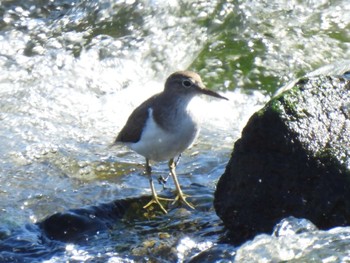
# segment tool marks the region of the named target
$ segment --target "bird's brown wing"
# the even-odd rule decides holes
[[[121,142],[128,143],[126,142],[134,143],[138,142],[140,140],[142,133],[142,131],[148,117],[149,113],[150,104],[154,101],[157,96],[158,95],[155,95],[144,102],[132,112],[128,119],[126,123],[118,135],[114,142],[114,144]]]

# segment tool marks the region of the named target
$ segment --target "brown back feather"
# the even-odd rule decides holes
[[[143,128],[145,124],[149,114],[148,108],[149,110],[150,105],[158,96],[158,94],[153,96],[144,102],[133,111],[129,117],[126,123],[116,138],[114,143],[121,142],[127,143],[125,142],[135,143],[139,141],[141,137]]]

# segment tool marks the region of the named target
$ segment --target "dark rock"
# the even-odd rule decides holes
[[[131,199],[119,200],[105,204],[101,204],[98,206],[93,206],[85,208],[73,209],[63,213],[57,213],[50,216],[38,224],[42,231],[49,239],[67,242],[76,242],[83,241],[96,234],[97,232],[109,229],[118,221],[124,218],[131,218],[139,213],[140,207],[139,203],[145,202],[145,198],[149,199],[149,197],[142,197],[137,199]]]
[[[93,214],[90,216],[82,214],[71,212],[67,212],[65,213],[57,213],[51,216],[42,222],[41,226],[44,231],[49,238],[61,241],[68,242],[76,242],[83,239],[93,235],[97,232],[106,229],[106,226],[101,219],[95,217]]]
[[[275,225],[284,218],[290,216],[311,220],[316,226],[323,229],[350,224],[350,81],[339,77],[314,77],[303,79],[296,83],[294,87],[273,98],[264,108],[253,115],[242,132],[242,136],[235,144],[231,158],[223,175],[219,180],[215,194],[214,206],[218,215],[223,221],[229,232],[229,237],[233,243],[240,243],[260,233],[271,233]]]

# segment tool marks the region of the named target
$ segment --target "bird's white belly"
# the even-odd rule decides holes
[[[190,115],[184,115],[181,120],[177,119],[175,123],[179,123],[170,130],[164,130],[158,126],[153,117],[153,113],[152,109],[149,109],[149,117],[147,121],[141,137],[137,143],[133,143],[129,145],[131,149],[150,160],[157,161],[161,161],[168,160],[175,157],[180,154],[189,147],[190,147],[196,138],[199,132],[199,128],[195,121],[191,117]]]

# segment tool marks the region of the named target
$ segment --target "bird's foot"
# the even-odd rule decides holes
[[[172,204],[175,204],[176,202],[180,202],[184,204],[190,208],[192,209],[196,209],[195,208],[191,203],[186,200],[187,197],[190,197],[190,195],[183,194],[182,192],[180,193],[178,193]]]
[[[156,196],[153,196],[150,202],[148,203],[144,206],[142,207],[145,209],[152,205],[153,204],[157,204],[164,213],[167,214],[167,211],[163,206],[160,201],[160,200],[165,201],[174,201],[174,199],[165,198]]]

